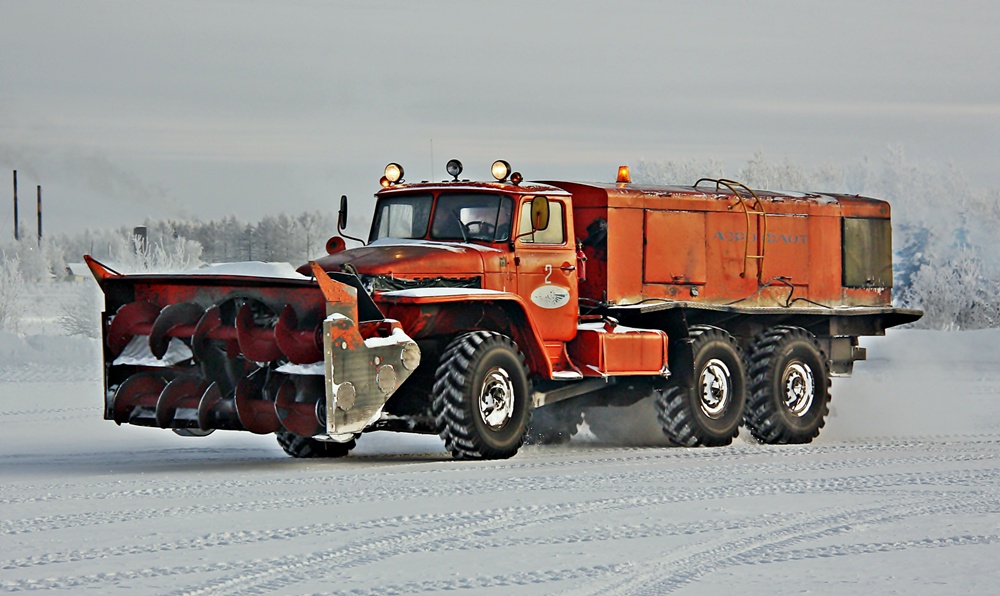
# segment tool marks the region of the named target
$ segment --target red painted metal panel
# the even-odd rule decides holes
[[[706,240],[705,214],[698,212],[645,210],[644,282],[649,283],[688,284],[702,285],[707,281],[707,272],[705,246]]]
[[[608,210],[608,273],[607,300],[617,304],[639,302],[642,298],[642,284],[643,224],[644,214],[641,209],[614,208]]]
[[[517,292],[522,298],[544,341],[567,341],[575,337],[578,312],[578,299],[575,243],[568,233],[572,228],[572,209],[557,198],[550,201],[550,217],[548,230],[561,230],[562,234],[551,234],[550,238],[562,238],[562,242],[549,244],[532,241],[533,236],[525,236],[517,240],[514,260],[517,274]],[[519,221],[530,213],[529,201],[526,197],[518,210]],[[522,224],[517,229],[532,229]]]
[[[810,252],[816,242],[809,232],[809,216],[772,215],[767,217],[767,231],[765,241],[765,257],[763,261],[763,271],[761,281],[765,283],[780,277],[784,282],[799,286],[809,286],[811,265]],[[821,252],[823,247],[818,247]]]
[[[755,293],[758,289],[755,266],[747,267],[748,275],[743,275],[746,264],[746,238],[747,232],[746,217],[741,213],[727,211],[706,213],[707,224],[706,231],[708,237],[707,244],[708,281],[696,300],[703,302],[729,302],[747,297]]]

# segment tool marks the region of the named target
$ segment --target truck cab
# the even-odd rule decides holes
[[[379,196],[369,246],[397,246],[400,252],[407,251],[405,241],[448,244],[439,257],[421,264],[435,274],[451,262],[463,260],[465,254],[476,256],[465,262],[466,271],[456,272],[470,281],[477,277],[481,289],[513,293],[522,297],[538,325],[541,336],[547,341],[565,342],[575,338],[578,284],[575,246],[571,234],[573,227],[570,195],[556,188],[540,186],[513,188],[443,188],[392,193]],[[548,212],[547,220],[541,229],[532,217],[532,205],[540,205]],[[447,284],[450,280],[438,279],[436,284]]]
[[[441,306],[450,294],[463,296],[463,302],[505,302],[512,320],[495,322],[497,330],[518,327],[533,367],[537,366],[542,377],[583,377],[566,352],[566,345],[578,336],[580,274],[583,268],[574,233],[572,196],[566,191],[551,185],[514,183],[508,172],[495,182],[448,181],[440,183],[405,183],[399,178],[385,184],[379,193],[366,246],[337,252],[316,262],[326,270],[356,272],[377,303],[390,316],[409,322],[415,317],[411,304],[421,304],[426,313],[434,303],[447,310],[409,331],[416,339],[445,336],[462,328],[453,324],[470,305]]]

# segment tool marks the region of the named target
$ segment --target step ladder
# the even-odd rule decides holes
[[[745,216],[746,228],[743,272],[739,275],[745,279],[750,260],[756,261],[756,276],[759,284],[762,280],[763,266],[767,233],[767,214],[761,201],[757,194],[743,183],[728,179],[701,178],[694,185],[695,190],[702,182],[710,182],[715,184],[717,194],[725,186],[734,196],[737,201],[729,206],[730,211],[740,206]],[[754,244],[755,252],[750,252],[752,235],[755,240]],[[751,222],[751,215],[755,221],[755,227]]]

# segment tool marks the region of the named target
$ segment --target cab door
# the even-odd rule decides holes
[[[576,251],[572,236],[573,225],[568,201],[554,197],[549,199],[549,224],[543,229],[532,231],[531,214],[533,197],[522,197],[518,211],[517,234],[514,243],[518,294],[523,297],[528,306],[529,314],[546,342],[566,342],[576,337],[578,318],[578,275],[576,269]]]

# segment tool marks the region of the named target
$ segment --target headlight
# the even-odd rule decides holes
[[[391,163],[386,166],[384,173],[385,178],[391,185],[402,181],[404,173],[403,167],[396,163]]]
[[[509,163],[504,160],[497,160],[492,164],[491,171],[495,179],[502,182],[510,175],[511,169]]]

